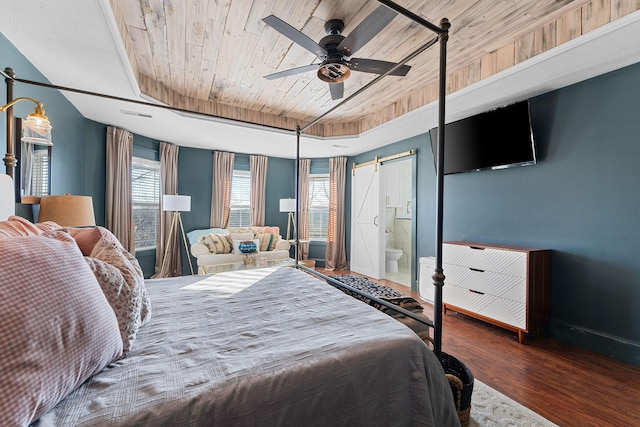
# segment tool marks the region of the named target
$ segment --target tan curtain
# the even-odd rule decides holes
[[[326,254],[325,257],[325,268],[329,270],[342,269],[347,269],[345,238],[345,210],[344,208],[345,202],[346,171],[347,157],[336,157],[329,160],[330,176],[330,189],[329,212]]]
[[[306,242],[299,245],[299,259],[308,259],[309,245],[308,241],[309,237],[309,211],[308,207],[309,203],[309,184],[310,166],[311,162],[310,159],[300,159],[299,164],[299,186],[298,213],[299,217],[298,226],[298,240],[306,240]]]
[[[212,196],[210,226],[213,227],[226,228],[228,224],[230,209],[231,187],[233,174],[234,160],[234,153],[214,151],[214,165],[212,189]]]
[[[268,157],[265,156],[251,155],[250,160],[251,188],[251,220],[253,226],[264,226],[265,218],[265,206],[266,202],[265,197]]]
[[[132,201],[131,178],[131,169],[133,146],[133,135],[127,131],[109,126],[107,130],[106,147],[106,201],[105,225],[119,240],[125,249],[131,253],[135,253],[135,246]]]
[[[182,275],[180,253],[180,241],[181,233],[178,226],[171,233],[173,214],[175,213],[162,210],[162,195],[178,195],[178,176],[177,167],[179,147],[177,145],[161,142],[160,145],[160,172],[161,178],[160,187],[160,220],[156,245],[155,273],[151,278],[177,277]],[[164,261],[165,252],[168,260]],[[167,240],[171,234],[171,241]]]

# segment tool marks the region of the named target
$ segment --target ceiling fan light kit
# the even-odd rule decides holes
[[[265,80],[285,77],[317,69],[317,77],[321,80],[330,84],[330,92],[333,100],[342,98],[344,94],[344,87],[343,82],[348,79],[352,71],[356,71],[377,74],[383,74],[392,68],[397,67],[389,75],[402,76],[406,75],[411,67],[407,65],[397,66],[398,64],[386,61],[362,58],[351,58],[352,55],[365,45],[376,35],[388,25],[398,13],[382,4],[369,15],[347,36],[343,36],[344,22],[339,19],[328,20],[323,27],[327,35],[317,43],[300,31],[273,15],[263,18],[264,22],[297,44],[303,47],[318,57],[321,62],[274,73],[264,76]]]

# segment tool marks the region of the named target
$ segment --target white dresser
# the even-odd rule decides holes
[[[537,332],[549,321],[550,289],[550,250],[469,242],[444,242],[443,247],[443,271],[446,278],[443,290],[443,302],[444,310],[450,309],[517,332],[519,342],[523,343],[524,333]]]

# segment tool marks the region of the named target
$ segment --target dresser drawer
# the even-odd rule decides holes
[[[509,300],[490,294],[482,294],[473,292],[468,289],[445,283],[443,290],[443,301],[444,303],[494,320],[527,331],[526,308],[526,303]]]
[[[443,272],[445,276],[445,285],[451,284],[468,290],[491,295],[526,304],[527,296],[526,277],[514,276],[477,269],[451,264],[443,264]]]
[[[443,264],[449,264],[507,275],[525,278],[527,274],[527,252],[481,247],[480,246],[453,244],[444,243],[443,246]]]

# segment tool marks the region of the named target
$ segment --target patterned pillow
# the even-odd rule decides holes
[[[94,258],[110,264],[119,270],[128,286],[133,292],[129,295],[137,301],[131,301],[127,304],[133,307],[141,306],[139,310],[125,315],[125,317],[133,317],[139,319],[139,327],[145,324],[150,320],[151,314],[151,303],[145,286],[143,273],[137,259],[122,247],[116,239],[115,243],[110,237],[101,237],[94,247],[89,258]]]
[[[261,252],[268,251],[273,251],[279,238],[279,234],[267,233],[258,233],[258,238],[260,243],[259,248]]]
[[[0,275],[2,282],[0,289],[0,349],[0,418],[0,426],[28,425],[54,406],[82,383],[122,356],[122,342],[116,317],[75,242],[67,233],[60,230],[40,236],[28,236],[0,239]]]
[[[218,254],[222,254],[231,253],[231,245],[227,238],[225,234],[208,234],[210,235],[200,236],[198,242],[204,245],[208,248],[210,253]]]
[[[259,252],[259,240],[257,239],[249,240],[245,239],[243,240],[233,240],[234,254],[243,254],[254,253]]]
[[[116,267],[104,261],[95,258],[85,257],[85,260],[93,272],[116,316],[118,323],[123,344],[123,354],[126,355],[131,349],[135,340],[137,332],[141,324],[142,291],[140,287],[131,287],[120,270]]]

